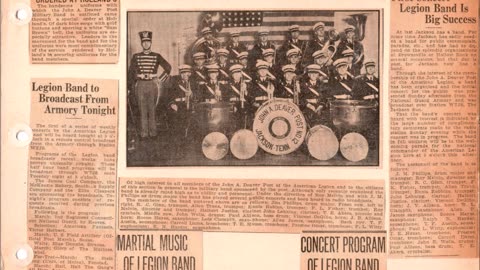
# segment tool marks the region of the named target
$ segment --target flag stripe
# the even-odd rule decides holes
[[[298,17],[291,17],[287,19],[283,17],[264,17],[263,21],[266,22],[272,22],[285,21],[296,22],[307,21],[314,22],[314,24],[318,22],[322,22],[331,21],[333,22],[333,17],[317,16],[300,16]]]
[[[240,39],[238,39],[242,42],[252,42],[256,41],[256,38],[255,37],[250,35],[251,36],[240,36]],[[274,36],[270,36],[269,39],[271,41],[283,41],[287,39],[288,38],[284,35],[278,35]],[[307,35],[300,35],[299,39],[302,40],[308,40],[312,39],[312,36],[309,34],[305,34]],[[221,41],[225,42],[228,40],[227,36],[219,37],[220,40],[221,38]]]
[[[333,17],[335,13],[335,11],[331,11],[321,10],[314,11],[308,10],[300,11],[296,10],[298,11],[264,11],[263,14],[264,17],[291,17],[312,16],[316,16]]]
[[[273,36],[289,36],[288,30],[283,29],[283,30],[278,31],[274,31],[270,30],[269,35],[269,39],[271,40]],[[247,28],[242,31],[242,29],[237,28],[238,32],[239,30],[241,34],[241,36],[249,36],[256,37],[257,35],[257,31],[251,31],[254,29],[251,29]],[[309,35],[313,32],[310,30],[306,31],[300,31],[300,35]],[[229,33],[225,32],[220,32],[219,35],[219,37],[228,37],[229,35]]]

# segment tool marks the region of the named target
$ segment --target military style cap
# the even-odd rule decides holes
[[[327,57],[326,53],[322,50],[318,50],[316,51],[312,54],[312,57],[315,59],[322,57]]]
[[[371,59],[369,59],[365,61],[364,65],[365,67],[372,66],[376,66],[376,64],[375,60]]]
[[[269,65],[268,62],[262,60],[258,60],[256,64],[256,68],[259,69],[267,69]]]
[[[299,31],[300,30],[299,27],[300,29],[299,25],[294,24],[296,25],[292,25],[289,27],[289,31],[292,32]]]
[[[219,65],[215,63],[213,64],[206,65],[207,72],[218,72],[220,67],[219,66]]]
[[[239,64],[236,64],[232,65],[229,69],[230,73],[241,72],[243,68],[243,66]]]
[[[152,32],[150,31],[142,31],[138,33],[140,34],[139,35],[142,42],[145,41],[151,41],[152,39]]]
[[[310,65],[309,65],[306,67],[307,73],[312,73],[314,72],[319,73],[321,69],[322,68],[318,65],[316,64],[312,64]]]
[[[179,72],[181,73],[186,72],[190,72],[192,71],[192,67],[190,65],[182,64],[184,65],[180,65],[179,68]]]
[[[353,56],[354,55],[354,51],[351,49],[347,49],[343,51],[342,52],[342,56],[345,57]]]
[[[240,32],[238,31],[233,31],[230,33],[230,37],[236,37],[240,36]]]
[[[245,52],[240,52],[237,56],[237,57],[239,60],[242,59],[248,58],[248,52],[244,51]]]
[[[258,32],[258,35],[268,35],[269,33],[269,31],[267,29],[263,28],[264,29],[260,29]]]
[[[270,48],[266,49],[265,48],[262,52],[262,54],[264,57],[267,56],[274,55],[275,53],[274,49]]]
[[[199,59],[203,58],[204,59],[206,58],[206,54],[203,52],[198,52],[193,54],[193,59]]]
[[[291,64],[287,64],[289,65],[285,65],[282,67],[282,71],[285,73],[290,72],[295,72],[295,66]]]
[[[320,22],[316,23],[313,27],[313,30],[316,31],[317,31],[318,28],[324,28],[325,26],[326,25],[322,22]]]
[[[344,30],[345,33],[352,32],[350,31],[355,31],[355,27],[351,25],[348,25]]]
[[[287,57],[290,57],[295,55],[299,55],[300,53],[300,51],[298,49],[294,48],[289,50],[288,50],[286,54]]]
[[[337,59],[333,64],[336,68],[338,68],[342,66],[348,65],[348,60],[345,58],[339,58],[341,59]]]
[[[213,32],[212,31],[210,27],[204,27],[201,31],[202,35],[208,34]]]
[[[227,49],[221,48],[222,49],[218,49],[217,52],[218,55],[222,55],[226,56],[230,53],[229,52]]]

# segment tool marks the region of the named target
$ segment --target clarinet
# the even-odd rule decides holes
[[[296,77],[294,80],[294,93],[293,102],[297,105],[299,105],[299,99],[300,87],[300,83],[298,79]]]
[[[246,84],[243,77],[241,79],[240,96],[241,108],[244,109],[245,98],[246,88]]]

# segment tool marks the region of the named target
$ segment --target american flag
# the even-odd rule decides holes
[[[269,30],[269,40],[277,44],[280,44],[289,37],[288,33],[288,29],[290,25],[296,24],[300,26],[300,39],[304,40],[308,40],[312,38],[312,29],[313,25],[320,21],[325,23],[325,30],[333,28],[335,16],[335,11],[317,10],[319,11],[221,11],[217,13],[223,28],[217,37],[225,42],[229,36],[230,31],[240,31],[240,41],[246,42],[247,45],[252,45],[255,40],[257,32],[263,28]]]

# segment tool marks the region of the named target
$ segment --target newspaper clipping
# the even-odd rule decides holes
[[[455,269],[476,270],[480,268],[479,159],[479,0],[389,0],[318,2],[305,0],[251,1],[50,0],[1,1],[1,230],[0,269],[170,270],[354,270]]]

